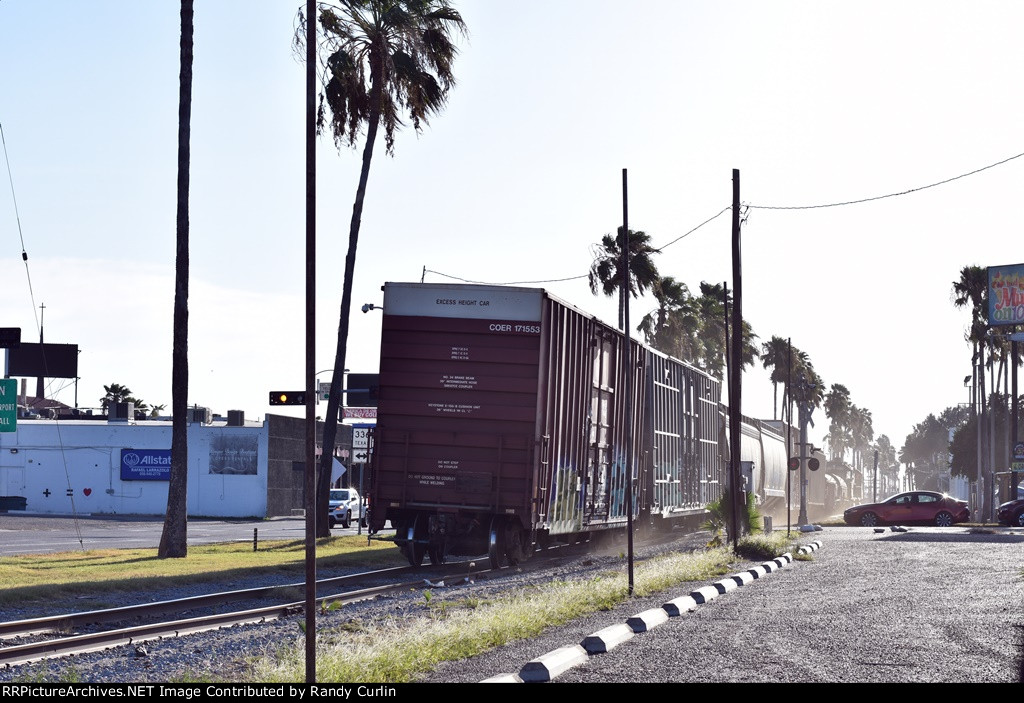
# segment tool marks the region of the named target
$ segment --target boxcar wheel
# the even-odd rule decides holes
[[[505,529],[504,520],[497,516],[492,518],[489,531],[488,540],[488,553],[490,564],[492,569],[499,569],[508,565],[506,550]]]
[[[400,548],[402,553],[413,567],[422,565],[423,559],[426,552],[426,545],[421,541],[417,541],[417,536],[424,537],[421,535],[417,535],[418,518],[414,518],[411,524],[404,528],[405,538],[405,542]],[[396,532],[400,534],[404,531],[400,529]]]

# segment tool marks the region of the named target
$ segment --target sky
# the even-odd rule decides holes
[[[1022,4],[1013,0],[864,2],[660,1],[455,1],[467,25],[447,106],[419,135],[409,126],[397,136],[393,159],[378,142],[368,184],[355,277],[348,369],[377,371],[381,316],[359,306],[381,302],[384,281],[528,281],[614,324],[615,300],[591,295],[585,279],[595,243],[622,223],[621,169],[628,169],[630,226],[663,247],[731,204],[733,168],[740,170],[742,202],[751,208],[742,232],[743,313],[762,343],[777,334],[806,352],[826,384],[841,383],[897,448],[924,417],[968,400],[968,312],[952,306],[952,284],[963,267],[1022,263],[1015,203],[1024,185],[1024,157],[936,187],[860,204],[787,211],[768,207],[825,205],[914,190],[1024,153]],[[149,405],[170,405],[176,190],[179,2],[0,0],[0,117],[7,159],[0,174],[0,327],[21,327],[23,340],[36,341],[43,303],[46,341],[80,346],[77,405],[96,408],[107,384],[124,384]],[[305,367],[305,67],[290,47],[299,1],[196,2],[191,158],[190,403],[260,419],[269,412],[303,416],[303,408],[268,407],[268,391],[301,389]],[[349,221],[361,150],[337,147],[325,135],[317,149],[317,370],[333,367]],[[655,259],[660,271],[698,290],[701,281],[732,283],[730,216],[726,213],[664,249]],[[773,389],[761,365],[744,374],[743,412],[756,418],[773,416]],[[73,406],[76,385],[55,378],[46,394]],[[630,307],[635,322],[656,306],[649,295]],[[810,436],[820,443],[828,422],[818,409]]]

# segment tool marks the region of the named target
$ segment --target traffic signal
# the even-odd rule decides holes
[[[790,457],[788,461],[788,467],[790,471],[795,471],[799,469],[800,465],[800,461],[799,457]]]
[[[379,374],[364,374],[351,373],[347,374],[345,404],[349,407],[377,407],[378,403],[379,379]]]
[[[269,393],[269,405],[306,405],[306,393],[303,391],[278,391]]]

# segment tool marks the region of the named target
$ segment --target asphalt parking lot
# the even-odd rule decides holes
[[[553,679],[552,683],[852,683],[1022,683],[1024,674],[1024,530],[914,527],[904,532],[858,527],[829,527],[800,539],[801,544],[820,539],[822,545],[808,560],[795,562],[629,639],[607,653],[592,655]],[[476,682],[502,675],[517,675],[528,663],[563,648],[577,646],[588,636],[687,593],[703,584],[691,584],[676,591],[634,601],[464,661],[444,665],[423,680],[442,682]]]

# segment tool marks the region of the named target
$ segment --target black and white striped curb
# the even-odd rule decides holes
[[[590,656],[608,652],[638,634],[649,631],[674,617],[696,610],[698,606],[783,568],[794,560],[791,552],[698,589],[689,594],[666,602],[662,607],[644,611],[627,619],[625,623],[607,627],[584,638],[580,644],[562,647],[526,663],[517,674],[502,674],[486,679],[481,683],[513,683],[550,681],[566,671],[587,662]],[[804,555],[814,552],[822,546],[820,540],[797,548],[797,554]]]

